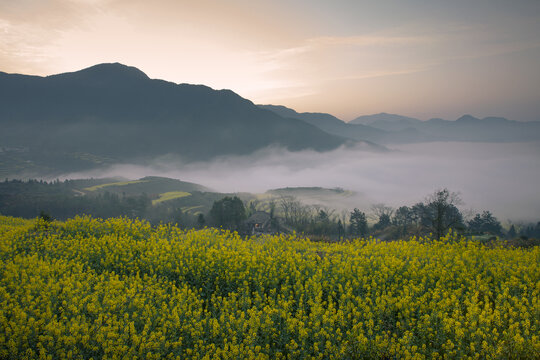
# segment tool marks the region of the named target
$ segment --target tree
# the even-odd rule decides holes
[[[323,209],[320,209],[318,212],[316,220],[318,222],[324,223],[328,223],[330,220],[329,213]]]
[[[206,221],[204,215],[201,213],[199,213],[197,217],[197,227],[200,229],[204,227],[206,223]]]
[[[375,204],[371,206],[371,217],[375,220],[377,220],[377,222],[373,227],[374,230],[381,230],[391,225],[391,218],[394,211],[392,207],[386,206],[385,204],[379,203],[380,204]]]
[[[414,214],[412,209],[406,206],[401,206],[395,211],[392,223],[399,228],[400,234],[402,236],[407,234],[409,228],[413,223]]]
[[[485,211],[481,214],[476,214],[474,218],[468,222],[469,231],[474,234],[484,234],[486,233],[496,235],[502,235],[502,227],[499,221],[488,211]]]
[[[445,235],[450,229],[461,231],[465,228],[462,215],[457,206],[462,203],[459,194],[451,192],[445,188],[436,191],[427,197],[426,200],[423,217],[426,217],[425,222],[432,233],[439,239]]]
[[[338,238],[341,240],[345,233],[345,230],[343,225],[341,221],[342,220],[338,220],[337,227],[338,234]]]
[[[309,210],[312,210],[306,214],[310,220],[306,226],[301,226],[297,229],[313,235],[325,235],[327,236],[335,233],[336,229],[335,227],[336,223],[332,219],[332,214],[330,210],[321,207],[317,205],[313,205]]]
[[[270,214],[270,222],[271,228],[279,233],[280,229],[279,222],[275,214],[276,203],[274,199],[271,199],[269,203],[270,211],[269,216]]]
[[[512,224],[507,234],[507,238],[512,239],[514,239],[516,237],[517,233],[515,229],[515,228],[514,224]]]
[[[256,208],[259,203],[259,201],[255,199],[256,200],[251,200],[249,203],[247,211],[247,217],[248,217],[254,214],[257,210]]]
[[[41,210],[39,215],[39,219],[43,220],[44,222],[49,223],[53,221],[52,217],[49,213],[42,210]]]
[[[225,197],[221,200],[215,201],[210,211],[210,216],[216,226],[220,226],[229,229],[234,230],[238,229],[242,221],[246,219],[246,211],[243,202],[236,196],[234,197]]]
[[[393,221],[392,222],[396,225],[401,226],[405,226],[410,225],[413,221],[413,214],[411,209],[407,206],[400,206],[394,213]]]
[[[528,225],[523,227],[520,231],[520,236],[528,238],[540,238],[540,222],[537,222],[536,226],[532,223]]]
[[[377,203],[379,204],[373,204],[371,207],[371,212],[372,216],[371,217],[375,220],[380,220],[381,216],[388,216],[389,219],[393,214],[394,210],[393,208],[382,203]]]
[[[349,233],[354,236],[365,237],[367,233],[367,227],[368,229],[367,223],[366,214],[360,211],[356,208],[350,213],[349,226]]]
[[[384,213],[382,214],[381,214],[378,221],[373,227],[374,230],[382,230],[386,228],[391,225],[391,219],[389,214]]]
[[[286,224],[296,227],[304,226],[308,224],[310,220],[310,208],[302,204],[296,197],[292,196],[281,196],[279,200],[280,205],[283,215]]]
[[[420,228],[425,227],[429,225],[429,218],[428,214],[429,212],[425,204],[421,202],[417,203],[411,207],[411,214],[412,222],[418,226]]]

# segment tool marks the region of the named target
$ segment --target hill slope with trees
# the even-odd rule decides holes
[[[109,163],[147,160],[163,155],[173,155],[185,161],[205,160],[228,154],[247,154],[269,146],[279,146],[294,151],[306,149],[321,151],[331,150],[347,143],[344,138],[329,134],[316,127],[299,120],[284,119],[273,112],[264,110],[229,90],[214,90],[206,86],[183,84],[151,79],[138,69],[117,63],[97,65],[80,71],[44,77],[0,73],[0,124],[3,130],[0,134],[2,163],[12,168],[23,167],[42,173],[48,170],[72,171],[100,166]]]

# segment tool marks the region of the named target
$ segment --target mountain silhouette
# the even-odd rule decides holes
[[[138,69],[120,63],[96,65],[79,71],[43,77],[0,73],[0,124],[3,130],[0,136],[3,146],[23,149],[40,156],[65,156],[61,162],[67,161],[65,154],[78,154],[75,158],[94,159],[79,167],[91,166],[94,162],[124,162],[145,159],[168,154],[176,155],[187,161],[205,160],[228,154],[248,154],[267,146],[281,146],[293,151],[312,149],[319,151],[332,150],[348,142],[345,138],[329,134],[316,127],[299,120],[284,119],[273,112],[262,109],[229,90],[215,90],[203,85],[177,84],[161,80],[151,79]]]
[[[359,124],[370,125],[375,124],[381,122],[388,122],[392,123],[403,122],[414,124],[422,120],[417,119],[395,114],[383,113],[368,115],[361,116],[354,119],[349,122],[351,124]]]
[[[510,120],[500,117],[488,117],[481,119],[468,115],[464,115],[454,121],[436,118],[425,121],[396,114],[383,113],[361,116],[347,123],[329,114],[311,113],[298,113],[291,109],[282,106],[268,105],[258,105],[262,108],[271,110],[284,117],[302,120],[332,134],[353,139],[386,145],[440,141],[496,142],[513,142],[536,141],[540,140],[540,122],[522,122]]]
[[[259,105],[260,108],[272,111],[284,118],[295,119],[301,120],[307,123],[315,126],[328,133],[358,141],[362,141],[379,150],[388,150],[383,146],[377,144],[383,140],[387,134],[385,131],[372,127],[361,124],[353,124],[347,123],[340,119],[332,115],[324,113],[299,113],[294,110],[284,106],[274,105]]]

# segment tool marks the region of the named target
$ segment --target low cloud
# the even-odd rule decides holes
[[[249,156],[238,156],[224,157],[212,162],[186,164],[169,157],[158,158],[149,166],[125,164],[87,173],[71,174],[63,177],[90,177],[121,176],[134,179],[150,175],[170,177],[201,184],[221,192],[244,192],[261,193],[271,189],[287,187],[309,187],[342,188],[353,191],[356,195],[343,202],[343,207],[350,209],[355,206],[367,211],[373,203],[385,203],[392,206],[411,205],[422,200],[436,189],[445,187],[452,191],[460,193],[464,203],[463,208],[477,211],[490,210],[501,220],[526,221],[540,221],[540,194],[537,183],[540,176],[540,143],[451,143],[404,144],[391,153],[375,153],[359,149],[341,148],[332,152],[320,153],[313,151],[290,152],[277,148],[265,149]]]

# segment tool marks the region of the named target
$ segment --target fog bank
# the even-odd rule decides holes
[[[249,156],[239,156],[223,157],[212,162],[184,164],[174,159],[165,157],[158,159],[150,166],[124,164],[97,171],[65,175],[64,178],[119,176],[134,179],[146,176],[163,176],[198,183],[221,192],[247,192],[260,193],[270,189],[286,187],[309,187],[314,186],[330,188],[339,187],[356,192],[357,196],[342,204],[349,209],[356,199],[359,208],[367,210],[371,203],[385,203],[392,206],[409,205],[422,200],[435,190],[444,187],[461,194],[464,204],[463,209],[490,210],[502,221],[540,221],[540,193],[538,184],[540,177],[540,143],[473,143],[439,142],[394,147],[396,151],[388,153],[372,153],[361,149],[341,148],[332,152],[320,153],[313,151],[291,152],[275,148],[266,149]]]

